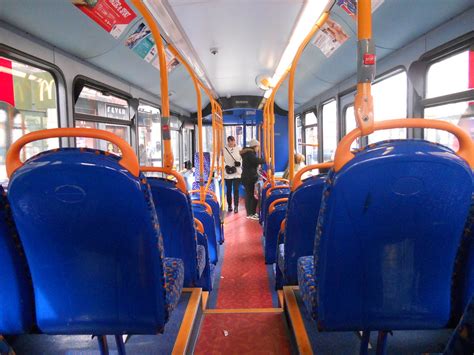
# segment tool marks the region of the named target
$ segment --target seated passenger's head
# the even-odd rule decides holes
[[[298,153],[296,153],[294,158],[295,160],[295,164],[297,164],[304,163],[305,159],[305,158],[302,154]]]

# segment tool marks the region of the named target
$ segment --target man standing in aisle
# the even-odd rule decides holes
[[[228,210],[230,212],[238,213],[239,197],[239,191],[240,181],[242,170],[241,166],[242,164],[242,158],[240,154],[241,147],[237,146],[234,136],[227,136],[227,144],[224,150],[225,174],[224,178],[225,178],[226,191]],[[233,194],[234,208],[232,208],[232,196]]]

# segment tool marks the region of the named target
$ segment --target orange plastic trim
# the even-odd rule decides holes
[[[196,228],[196,230],[202,234],[204,234],[204,228],[202,223],[199,219],[195,218],[194,217],[194,221]]]
[[[156,172],[171,175],[176,178],[177,182],[176,187],[184,193],[187,193],[186,183],[183,177],[179,172],[172,170],[168,168],[159,167],[145,166],[141,166],[140,169],[143,172]]]
[[[283,203],[288,201],[288,198],[279,198],[272,202],[269,207],[269,214],[272,214],[276,207],[276,205]]]
[[[138,177],[140,172],[138,160],[132,147],[124,140],[112,133],[102,130],[86,128],[57,128],[55,129],[50,129],[37,131],[26,134],[12,144],[7,154],[6,163],[7,174],[9,178],[18,168],[20,168],[23,164],[20,159],[20,151],[25,145],[31,142],[50,138],[69,137],[83,137],[100,139],[108,141],[118,146],[122,154],[119,164],[126,169],[133,175]]]
[[[459,150],[455,153],[466,161],[473,170],[474,168],[474,142],[468,133],[461,128],[451,123],[439,120],[415,118],[411,119],[399,119],[375,122],[374,123],[374,131],[398,128],[429,128],[443,130],[453,134],[459,141]],[[347,163],[354,158],[354,154],[351,153],[350,147],[354,140],[361,136],[361,130],[356,128],[344,137],[340,142],[336,150],[334,165],[334,168],[337,173]]]
[[[274,186],[267,190],[266,195],[266,197],[269,197],[272,191],[279,189],[282,189],[289,188],[289,185],[277,185],[275,186]]]
[[[305,166],[305,167],[297,171],[297,172],[294,177],[292,187],[292,191],[296,190],[302,183],[302,179],[301,181],[302,176],[305,172],[317,169],[325,169],[332,168],[334,164],[334,162],[324,162],[326,163],[322,163]]]
[[[212,215],[212,210],[211,206],[208,203],[196,200],[194,200],[193,199],[192,204],[196,204],[203,205],[205,207],[206,211],[209,215]]]
[[[286,218],[284,218],[281,223],[280,228],[280,232],[284,232],[286,225]]]
[[[209,190],[205,192],[212,196],[214,201],[218,202],[217,195],[212,190]],[[188,192],[190,193],[200,193],[200,190],[192,190],[190,191]]]
[[[284,182],[287,184],[289,183],[289,180],[283,178],[279,178],[275,177],[273,182],[279,181]],[[263,188],[266,188],[267,186],[272,184],[272,182],[270,181],[266,181],[263,186]]]

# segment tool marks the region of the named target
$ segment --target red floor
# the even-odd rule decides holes
[[[241,209],[238,214],[228,213],[225,220],[225,253],[217,299],[217,304],[216,308],[272,308],[272,301],[269,281],[264,260],[261,238],[262,234],[262,229],[258,221],[251,220],[246,218],[245,209]]]
[[[228,309],[245,308],[272,308],[272,300],[269,281],[263,255],[263,249],[261,240],[262,230],[258,222],[245,218],[245,211],[242,207],[239,214],[227,213],[225,223],[225,252],[219,289],[212,291],[217,293],[217,303],[216,308],[229,310],[229,313],[205,313],[203,322],[195,351],[196,354],[291,354],[291,349],[282,313],[253,313],[234,313]]]
[[[201,335],[195,350],[195,354],[290,354],[291,350],[281,314],[269,313],[252,313],[250,314],[212,314],[206,315],[201,328]],[[227,331],[227,336],[223,333]]]

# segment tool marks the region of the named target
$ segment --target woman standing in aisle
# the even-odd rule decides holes
[[[228,212],[234,211],[234,213],[238,213],[239,197],[239,191],[240,181],[242,170],[241,166],[242,162],[242,158],[239,153],[242,147],[237,146],[235,138],[232,136],[227,136],[227,144],[224,151],[225,170],[224,179],[225,177],[226,192],[228,208]],[[232,199],[234,202],[234,208],[232,208]]]
[[[257,154],[261,145],[258,140],[252,139],[249,143],[249,147],[244,148],[240,153],[242,157],[242,171],[241,180],[245,190],[245,205],[248,219],[259,220],[258,214],[256,212],[257,201],[254,196],[254,188],[258,178],[257,170],[259,165],[265,163],[264,159],[258,158]]]

